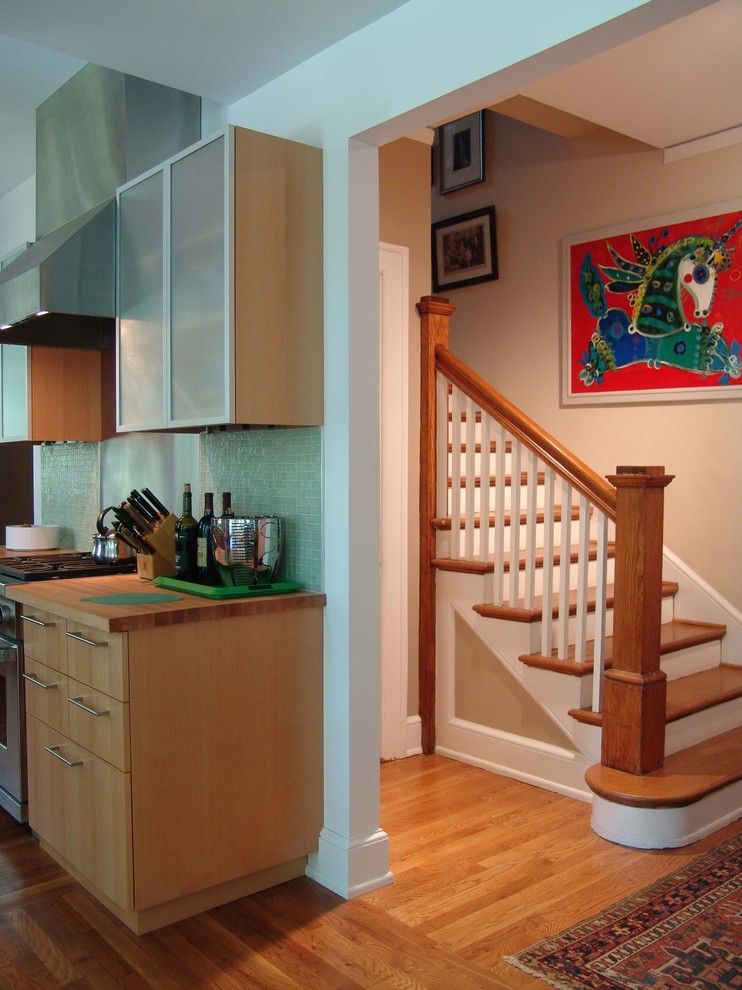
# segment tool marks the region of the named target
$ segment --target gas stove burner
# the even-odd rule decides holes
[[[76,551],[68,553],[49,555],[28,555],[0,558],[0,576],[6,576],[22,581],[57,579],[132,572],[136,566],[134,559],[113,563],[96,563],[89,552]]]

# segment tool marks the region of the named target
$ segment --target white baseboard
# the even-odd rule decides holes
[[[421,719],[419,715],[407,716],[406,725],[406,756],[408,757],[422,754],[421,737]]]
[[[387,834],[380,828],[368,835],[349,838],[324,827],[321,832],[318,851],[310,855],[306,871],[307,876],[346,899],[350,899],[393,882],[393,875],[389,869],[389,842]]]
[[[588,764],[583,756],[552,745],[506,733],[460,719],[449,719],[445,726],[439,727],[436,753],[548,790],[588,803],[592,801],[593,796],[583,778]]]

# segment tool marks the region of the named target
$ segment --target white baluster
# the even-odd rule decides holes
[[[543,572],[541,643],[541,654],[549,657],[552,647],[552,637],[553,622],[552,618],[554,573],[553,563],[554,553],[554,501],[555,477],[553,471],[547,467],[545,471],[544,500],[543,548],[544,552]]]
[[[602,700],[605,642],[607,564],[608,518],[601,512],[596,510],[597,522],[596,595],[596,605],[594,629],[593,690],[592,701],[592,707],[595,712],[602,711]]]
[[[475,410],[474,402],[468,396],[465,403],[466,421],[465,432],[466,438],[465,471],[466,485],[464,493],[465,505],[464,558],[468,560],[474,560],[474,535],[476,484],[476,453],[475,449],[476,443],[475,435],[476,431]]]
[[[493,592],[493,600],[495,604],[500,605],[504,604],[504,568],[505,524],[505,466],[506,436],[504,428],[498,423],[495,428],[496,451],[495,456],[495,526]]]
[[[461,555],[460,549],[461,539],[461,486],[462,468],[461,463],[462,427],[462,393],[454,385],[452,393],[452,425],[451,434],[452,440],[450,513],[451,517],[451,548],[450,555],[452,559],[459,559]]]
[[[438,372],[436,386],[436,513],[438,517],[445,517],[448,513],[449,492],[448,485],[449,457],[449,437],[451,433],[449,421],[449,384],[442,374]],[[453,543],[453,528],[451,541]]]
[[[577,593],[575,633],[575,661],[582,664],[585,660],[585,646],[587,634],[587,599],[589,556],[589,531],[590,523],[588,498],[581,494],[579,501],[579,526],[577,572]]]
[[[490,417],[482,411],[481,420],[480,459],[479,459],[481,483],[480,500],[479,558],[484,563],[489,559],[489,524],[491,497],[491,430],[492,422]]]
[[[569,566],[571,534],[572,488],[568,482],[562,479],[561,488],[561,529],[560,552],[559,611],[557,634],[557,654],[559,659],[567,659],[569,635],[569,610],[570,570]]]
[[[533,608],[535,593],[536,554],[537,516],[538,474],[538,461],[537,456],[534,452],[528,451],[528,468],[527,492],[526,507],[527,511],[526,528],[526,542],[524,588],[525,608]]]
[[[511,606],[516,607],[519,601],[519,594],[520,572],[519,568],[520,554],[520,548],[521,476],[521,461],[522,447],[519,441],[513,439],[511,447],[511,473],[510,500],[511,512],[509,586],[509,602]]]

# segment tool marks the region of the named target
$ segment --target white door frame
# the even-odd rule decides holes
[[[380,381],[380,641],[381,660],[380,753],[382,760],[407,756],[407,697],[409,630],[408,585],[409,560],[408,517],[409,480],[408,413],[409,391],[409,248],[380,242],[379,249]]]

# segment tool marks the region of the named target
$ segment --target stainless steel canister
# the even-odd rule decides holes
[[[252,586],[272,583],[277,577],[282,556],[283,543],[281,518],[277,516],[219,516],[212,521],[212,535],[215,561],[223,584],[230,586]]]

